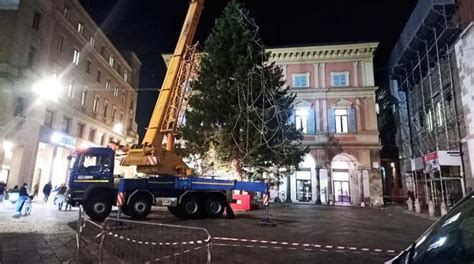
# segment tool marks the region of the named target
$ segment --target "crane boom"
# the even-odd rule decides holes
[[[147,174],[163,174],[181,176],[187,176],[193,173],[179,156],[172,152],[173,143],[174,137],[173,133],[176,127],[176,123],[169,122],[170,118],[166,117],[172,115],[176,115],[180,109],[169,110],[174,106],[174,102],[178,101],[176,97],[180,95],[179,89],[182,87],[183,75],[179,72],[184,70],[183,64],[190,59],[188,58],[194,55],[187,52],[192,45],[193,40],[202,11],[204,7],[204,0],[191,0],[187,14],[174,52],[172,56],[156,103],[145,135],[141,144],[127,151],[127,155],[122,161],[123,166],[137,165],[137,171]],[[165,135],[167,135],[167,149],[163,149],[161,146]]]

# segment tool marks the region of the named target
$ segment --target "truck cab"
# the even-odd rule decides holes
[[[112,207],[115,203],[117,181],[114,177],[114,167],[115,151],[109,148],[86,148],[76,150],[69,157],[72,165],[70,170],[69,181],[69,187],[67,195],[67,202],[74,206],[83,205],[87,213],[92,216],[99,218],[110,213]]]

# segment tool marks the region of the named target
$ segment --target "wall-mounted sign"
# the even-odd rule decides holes
[[[76,146],[76,140],[75,138],[58,132],[54,132],[51,136],[50,140],[52,144],[53,143],[64,147],[71,148],[75,148]]]

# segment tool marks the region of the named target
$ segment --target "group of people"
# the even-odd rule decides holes
[[[27,215],[31,213],[31,202],[34,197],[38,195],[38,188],[37,184],[33,189],[34,194],[30,195],[28,192],[28,184],[24,183],[20,188],[16,185],[11,189],[7,191],[6,184],[0,181],[0,202],[3,202],[4,199],[9,199],[9,201],[16,204],[15,213],[14,217],[19,218],[22,214]],[[44,196],[43,201],[47,203],[52,192],[57,192],[53,203],[58,206],[58,210],[63,210],[64,205],[65,206],[64,210],[68,210],[72,207],[66,203],[66,196],[67,188],[65,184],[62,184],[53,190],[51,182],[47,182],[44,186],[42,191]]]

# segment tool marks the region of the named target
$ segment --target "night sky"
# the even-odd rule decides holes
[[[260,33],[264,43],[268,47],[374,41],[381,42],[375,58],[376,85],[383,86],[386,72],[385,63],[391,50],[412,10],[418,0],[248,0],[243,1],[260,28]],[[161,54],[173,52],[188,6],[188,0],[80,0],[97,23],[119,49],[135,51],[143,63],[138,101],[137,120],[140,133],[142,136],[147,125],[157,96],[156,90],[160,88],[166,69]],[[215,19],[219,17],[228,0],[207,0],[196,38],[203,43],[212,28]]]

